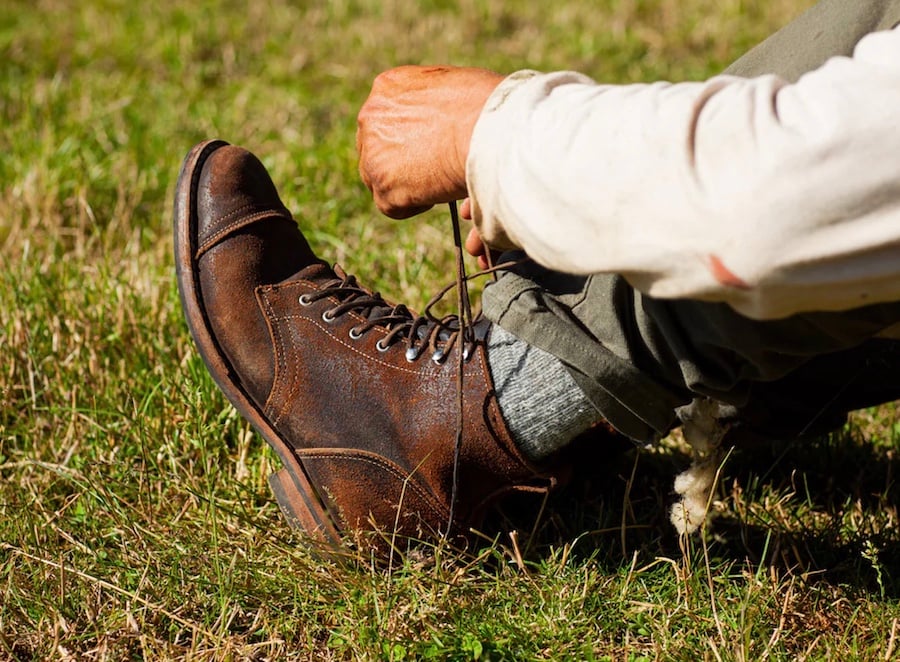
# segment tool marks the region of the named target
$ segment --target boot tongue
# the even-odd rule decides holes
[[[382,305],[366,306],[361,308],[359,312],[369,320],[376,320],[381,317],[386,317],[391,315],[394,307],[387,302],[378,294],[364,288],[353,278],[354,285],[367,294],[355,295],[361,298],[372,299],[377,299]],[[334,264],[334,271],[335,275],[342,280],[353,277],[346,273],[340,265]],[[395,324],[390,326],[397,326]]]
[[[282,284],[286,284],[301,281],[326,282],[333,281],[339,277],[335,273],[325,261],[316,261],[309,265],[282,281]]]

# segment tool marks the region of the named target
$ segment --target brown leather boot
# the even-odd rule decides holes
[[[261,164],[251,153],[218,140],[197,145],[185,159],[177,186],[174,223],[177,278],[188,325],[212,377],[242,415],[251,422],[278,454],[286,467],[269,480],[287,519],[318,539],[336,545],[344,533],[378,531],[390,541],[463,534],[478,524],[489,503],[510,490],[548,489],[555,478],[531,467],[518,451],[501,416],[486,361],[484,334],[464,343],[455,317],[438,322],[413,315],[405,306],[388,303],[337,267],[333,269],[314,255]],[[458,352],[464,352],[461,441],[458,445]]]

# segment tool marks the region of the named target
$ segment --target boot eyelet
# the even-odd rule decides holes
[[[354,326],[349,330],[348,335],[350,339],[354,340],[358,340],[363,337],[363,332],[359,328]]]
[[[415,347],[408,347],[405,353],[405,357],[408,362],[411,363],[415,362],[420,356],[420,350]]]
[[[309,306],[313,303],[312,299],[306,294],[301,294],[298,299],[299,303],[304,307]]]
[[[446,356],[446,355],[443,349],[438,349],[432,355],[431,359],[435,364],[440,365],[442,364]]]
[[[322,313],[321,318],[324,322],[329,323],[329,324],[334,322],[336,318],[333,314],[331,310],[327,310]]]
[[[378,351],[383,353],[389,350],[390,346],[388,345],[383,344],[383,338],[376,342],[375,346]]]

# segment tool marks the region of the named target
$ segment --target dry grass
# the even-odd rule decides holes
[[[470,556],[439,549],[434,557],[406,560],[388,573],[363,559],[353,568],[318,560],[281,521],[265,485],[274,458],[215,390],[191,344],[179,310],[170,254],[170,194],[181,158],[194,142],[216,135],[258,151],[315,245],[388,294],[420,306],[449,273],[449,239],[443,214],[399,225],[377,217],[357,177],[353,141],[355,112],[376,72],[398,63],[448,61],[509,71],[519,67],[580,69],[606,81],[707,76],[810,3],[797,1],[627,0],[549,3],[432,0],[419,3],[338,0],[328,3],[141,3],[43,1],[0,5],[0,376],[0,659],[729,659],[889,659],[898,647],[896,415],[891,406],[861,414],[844,435],[804,445],[769,446],[734,454],[724,469],[714,525],[701,540],[678,541],[665,520],[672,476],[687,460],[677,444],[649,453],[599,448],[583,477],[554,501],[532,536],[534,503],[511,504],[497,519],[507,533]]]

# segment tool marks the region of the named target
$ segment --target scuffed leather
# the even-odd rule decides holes
[[[212,153],[199,174],[197,203],[198,237],[194,264],[199,276],[202,305],[214,337],[232,371],[228,376],[250,395],[273,428],[290,447],[337,525],[345,531],[378,530],[416,537],[447,531],[452,513],[457,532],[477,524],[487,505],[497,496],[518,487],[545,488],[555,481],[531,467],[518,451],[501,416],[488,370],[483,336],[479,339],[464,368],[462,435],[457,471],[457,503],[452,506],[458,413],[457,342],[440,364],[427,352],[408,362],[403,341],[380,351],[375,345],[389,330],[376,326],[354,340],[350,331],[367,320],[362,311],[351,310],[330,321],[324,315],[341,302],[332,295],[304,305],[299,298],[333,283],[336,272],[315,256],[276,191],[261,162],[244,150],[229,146]]]

